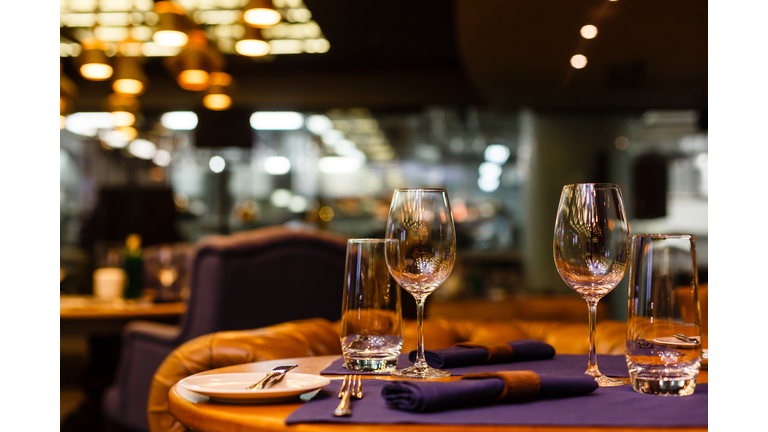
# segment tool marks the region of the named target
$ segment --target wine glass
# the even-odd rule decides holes
[[[578,293],[586,300],[589,310],[590,351],[588,367],[585,373],[595,378],[599,386],[604,387],[627,385],[625,381],[607,377],[598,370],[595,348],[596,344],[596,308],[600,299],[614,289],[624,276],[629,256],[629,228],[625,213],[621,191],[618,185],[603,183],[583,183],[564,186],[561,194],[554,233],[553,249],[555,263],[560,276],[570,288]]]
[[[386,230],[387,248],[385,257],[388,268],[393,277],[403,288],[414,296],[417,304],[418,339],[416,362],[410,367],[394,371],[390,374],[399,377],[429,379],[450,376],[450,371],[430,368],[424,358],[423,328],[424,306],[426,297],[439,287],[451,273],[455,260],[456,246],[454,224],[446,189],[424,188],[404,188],[395,190],[389,213]]]

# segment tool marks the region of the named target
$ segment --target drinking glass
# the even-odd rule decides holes
[[[456,247],[454,223],[446,190],[433,188],[404,188],[395,190],[391,205],[386,228],[386,239],[392,241],[387,244],[386,262],[392,276],[403,288],[414,296],[417,304],[418,337],[416,361],[411,367],[394,371],[390,374],[399,377],[428,379],[450,376],[450,371],[430,368],[424,358],[423,324],[424,306],[426,297],[439,287],[451,273],[455,260]]]
[[[694,393],[701,362],[702,348],[700,309],[698,295],[698,280],[694,235],[639,234],[632,237],[632,256],[629,269],[628,308],[626,356],[631,382],[637,392],[668,396],[684,396]]]
[[[625,381],[607,377],[599,371],[595,349],[596,343],[596,310],[599,300],[614,289],[624,276],[629,255],[629,228],[626,218],[621,191],[617,184],[583,183],[564,186],[561,194],[554,233],[553,247],[555,264],[561,277],[570,288],[578,293],[586,300],[589,311],[589,328],[590,352],[586,374],[594,377],[600,387],[627,385]]]
[[[385,246],[388,240],[380,239],[350,239],[347,244],[346,263],[340,332],[342,349],[346,368],[355,371],[391,371],[395,369],[402,346],[402,314],[399,287],[390,275],[385,259]]]

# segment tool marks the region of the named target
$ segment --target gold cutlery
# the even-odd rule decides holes
[[[338,397],[342,399],[340,403],[334,412],[334,416],[347,416],[351,415],[351,396],[359,399],[363,397],[361,378],[360,376],[349,375],[345,375]]]

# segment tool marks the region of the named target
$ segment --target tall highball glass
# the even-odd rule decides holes
[[[560,276],[570,288],[578,293],[586,300],[589,311],[590,353],[586,374],[594,377],[600,387],[627,385],[626,381],[613,379],[602,374],[598,369],[596,351],[596,310],[599,300],[614,289],[624,276],[629,258],[629,226],[627,222],[621,191],[618,185],[605,183],[583,183],[564,186],[561,194],[554,233],[553,249],[555,263]]]
[[[439,287],[451,273],[455,261],[456,247],[454,222],[446,190],[430,188],[405,188],[395,190],[391,205],[386,228],[386,239],[392,241],[387,244],[386,260],[389,270],[393,277],[403,288],[414,296],[417,304],[418,340],[416,361],[411,367],[394,371],[390,374],[398,377],[428,379],[450,376],[450,371],[430,368],[424,358],[423,324],[425,298]]]

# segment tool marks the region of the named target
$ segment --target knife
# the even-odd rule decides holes
[[[265,389],[278,382],[284,377],[285,373],[299,366],[295,364],[279,365],[273,369],[261,380],[254,384],[246,388],[243,390],[258,389]]]

